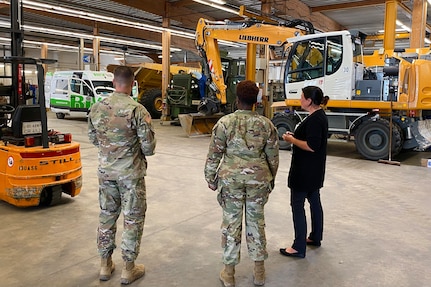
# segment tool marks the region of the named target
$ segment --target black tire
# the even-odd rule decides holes
[[[61,202],[62,194],[62,190],[61,186],[55,186],[53,187],[47,187],[42,190],[40,197],[39,206],[51,206],[59,204]]]
[[[400,141],[395,143],[394,150],[392,153],[393,155],[397,155],[402,151],[404,143],[405,138],[402,129],[398,124],[394,123],[393,124],[393,129],[396,129],[398,132],[400,136]],[[393,130],[393,134],[394,136],[394,132]]]
[[[161,90],[157,89],[150,89],[152,90],[145,91],[143,95],[140,100],[140,103],[147,109],[150,114],[152,118],[156,119],[160,119],[160,118],[162,114],[163,105],[162,94]]]
[[[292,115],[291,115],[284,113],[279,113],[274,115],[272,121],[277,130],[279,139],[279,148],[282,150],[290,150],[291,148],[291,144],[283,140],[282,135],[286,133],[287,131],[294,132],[296,126],[299,121]]]
[[[368,120],[361,123],[355,135],[355,143],[357,151],[365,158],[371,160],[388,159],[389,149],[389,138],[390,124],[388,120],[381,118],[377,120]],[[402,147],[402,141],[400,131],[396,126],[392,130],[392,145],[391,150],[392,156],[398,155]]]
[[[63,113],[56,113],[57,120],[58,119],[64,119],[65,118],[65,114]]]

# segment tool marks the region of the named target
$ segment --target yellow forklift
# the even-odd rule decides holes
[[[11,14],[11,55],[0,58],[0,62],[4,65],[3,74],[0,85],[0,163],[0,199],[18,207],[25,207],[43,205],[52,205],[58,203],[63,192],[73,197],[79,195],[82,185],[82,169],[79,143],[73,142],[71,134],[54,131],[48,131],[44,92],[44,70],[42,65],[51,62],[47,60],[24,58],[22,46],[23,34],[20,25],[20,1],[13,0],[10,2]],[[25,86],[24,71],[26,65],[36,65],[38,81],[38,91],[36,104],[27,105],[25,97]]]

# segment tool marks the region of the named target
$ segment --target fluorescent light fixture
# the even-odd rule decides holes
[[[135,28],[150,31],[162,33],[164,31],[169,31],[174,36],[195,40],[195,34],[189,32],[140,23],[93,13],[86,12],[38,2],[27,0],[23,0],[23,5],[25,8],[52,13],[96,21],[122,26]],[[56,35],[60,35],[82,39],[87,39],[92,40],[95,36],[90,34],[70,32],[69,31],[38,27],[29,25],[23,25],[24,30]],[[114,42],[130,46],[162,50],[162,47],[160,46],[137,42],[105,37],[99,37],[101,41]],[[200,0],[193,0],[193,1],[238,15],[240,15],[238,11],[222,6],[226,2],[221,0],[210,0],[211,2]],[[243,45],[221,40],[218,42],[223,45],[234,47],[243,47]],[[0,22],[0,27],[6,27],[10,28],[10,22]],[[0,0],[0,4],[10,5],[10,1],[4,0]],[[181,51],[181,49],[175,48],[171,48],[172,53],[173,52]],[[51,42],[49,45],[54,46]]]
[[[239,15],[239,12],[233,9],[228,8],[218,4],[214,3],[216,1],[210,2],[209,2],[202,0],[192,0],[195,2],[212,7],[221,10],[237,15]]]
[[[23,25],[23,29],[26,31],[30,31],[54,35],[59,35],[81,39],[93,40],[95,37],[99,38],[100,41],[108,43],[114,43],[134,47],[138,47],[151,49],[158,50],[162,50],[162,46],[144,43],[142,43],[135,41],[130,41],[121,39],[102,36],[95,36],[89,34],[72,32],[64,30],[60,30],[48,28],[39,27],[28,25]],[[10,23],[0,21],[0,27],[6,27],[10,26]],[[182,49],[175,48],[171,48],[170,51],[173,52],[178,52]],[[52,44],[48,44],[51,46]]]
[[[398,28],[394,31],[399,32],[403,32],[406,30],[402,28]],[[378,33],[383,33],[386,31],[382,30],[378,30]]]
[[[226,4],[226,1],[222,0],[211,0],[209,1],[217,4],[222,5]],[[428,0],[430,1],[431,1],[431,0]]]
[[[431,6],[431,0],[427,0],[428,4],[430,4]]]
[[[411,28],[410,28],[402,23],[401,21],[397,20],[396,19],[396,24],[406,31],[411,32]]]
[[[194,33],[191,33],[168,28],[164,28],[160,26],[151,25],[139,22],[126,20],[104,15],[86,12],[74,9],[70,9],[58,6],[26,0],[23,0],[24,7],[31,9],[52,13],[74,17],[85,19],[93,21],[97,21],[116,25],[128,27],[145,30],[149,31],[162,33],[164,31],[170,31],[173,36],[182,37],[184,38],[195,39]],[[0,3],[9,4],[9,1],[1,0]]]

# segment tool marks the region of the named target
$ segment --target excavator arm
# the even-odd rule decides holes
[[[290,24],[272,24],[254,20],[239,22],[229,22],[211,21],[201,18],[198,22],[196,30],[196,37],[195,42],[198,50],[203,59],[204,71],[209,89],[205,99],[200,108],[206,114],[214,113],[220,111],[214,108],[205,108],[205,104],[212,104],[216,103],[222,105],[227,104],[226,90],[227,88],[224,79],[219,47],[221,41],[229,42],[233,45],[240,47],[246,44],[246,79],[254,80],[256,61],[256,45],[275,46],[281,46],[287,44],[286,39],[304,34],[303,30],[295,28],[289,27]],[[295,26],[301,22],[294,22]]]
[[[243,47],[246,49],[246,79],[255,80],[256,66],[256,57],[257,45],[272,46],[281,47],[287,43],[287,39],[313,31],[310,27],[311,23],[298,21],[281,24],[273,21],[265,21],[261,19],[238,22],[211,21],[201,18],[198,22],[196,29],[196,33],[195,44],[202,58],[202,71],[206,80],[206,93],[201,99],[198,109],[199,113],[178,115],[182,127],[188,136],[203,135],[209,135],[214,125],[223,114],[221,111],[233,109],[226,109],[226,107],[234,104],[228,102],[227,92],[228,88],[225,79],[220,53],[219,44],[223,42],[228,45],[240,48]],[[303,29],[291,27],[299,24]]]

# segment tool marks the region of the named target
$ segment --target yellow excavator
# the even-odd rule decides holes
[[[212,127],[217,120],[216,116],[228,102],[226,96],[226,88],[218,43],[222,40],[246,44],[246,79],[253,79],[256,65],[256,45],[284,46],[286,57],[275,67],[269,60],[266,65],[281,70],[277,81],[263,83],[269,92],[269,98],[274,97],[272,85],[280,86],[285,100],[275,102],[272,106],[274,114],[272,120],[278,131],[280,136],[287,131],[294,131],[297,124],[306,118],[307,113],[301,110],[300,101],[301,89],[305,86],[312,85],[319,86],[330,99],[326,108],[329,121],[329,134],[337,140],[354,141],[358,152],[366,159],[377,160],[397,155],[402,150],[425,150],[431,148],[431,83],[428,78],[431,73],[431,52],[429,48],[413,49],[380,50],[371,55],[363,55],[363,42],[366,36],[360,32],[340,31],[305,34],[303,30],[284,25],[276,25],[255,20],[238,22],[213,22],[200,18],[196,30],[196,45],[205,63],[204,67],[207,74],[207,92],[199,107],[200,113],[180,115],[180,122],[188,134],[210,134]],[[290,145],[280,140],[280,149],[289,149]]]
[[[196,30],[196,37],[195,42],[198,50],[202,58],[203,66],[202,74],[206,81],[206,87],[205,94],[201,96],[196,113],[188,113],[178,115],[181,125],[188,136],[205,135],[209,135],[214,125],[221,116],[228,112],[233,111],[234,102],[235,97],[228,97],[228,92],[229,87],[226,82],[227,66],[221,57],[219,47],[219,41],[225,41],[239,43],[246,47],[245,72],[245,78],[254,77],[256,64],[256,45],[278,47],[283,47],[288,43],[285,39],[292,37],[314,32],[313,26],[310,22],[299,20],[290,21],[283,23],[271,23],[258,20],[252,20],[241,22],[229,22],[211,21],[201,18],[198,22]]]

